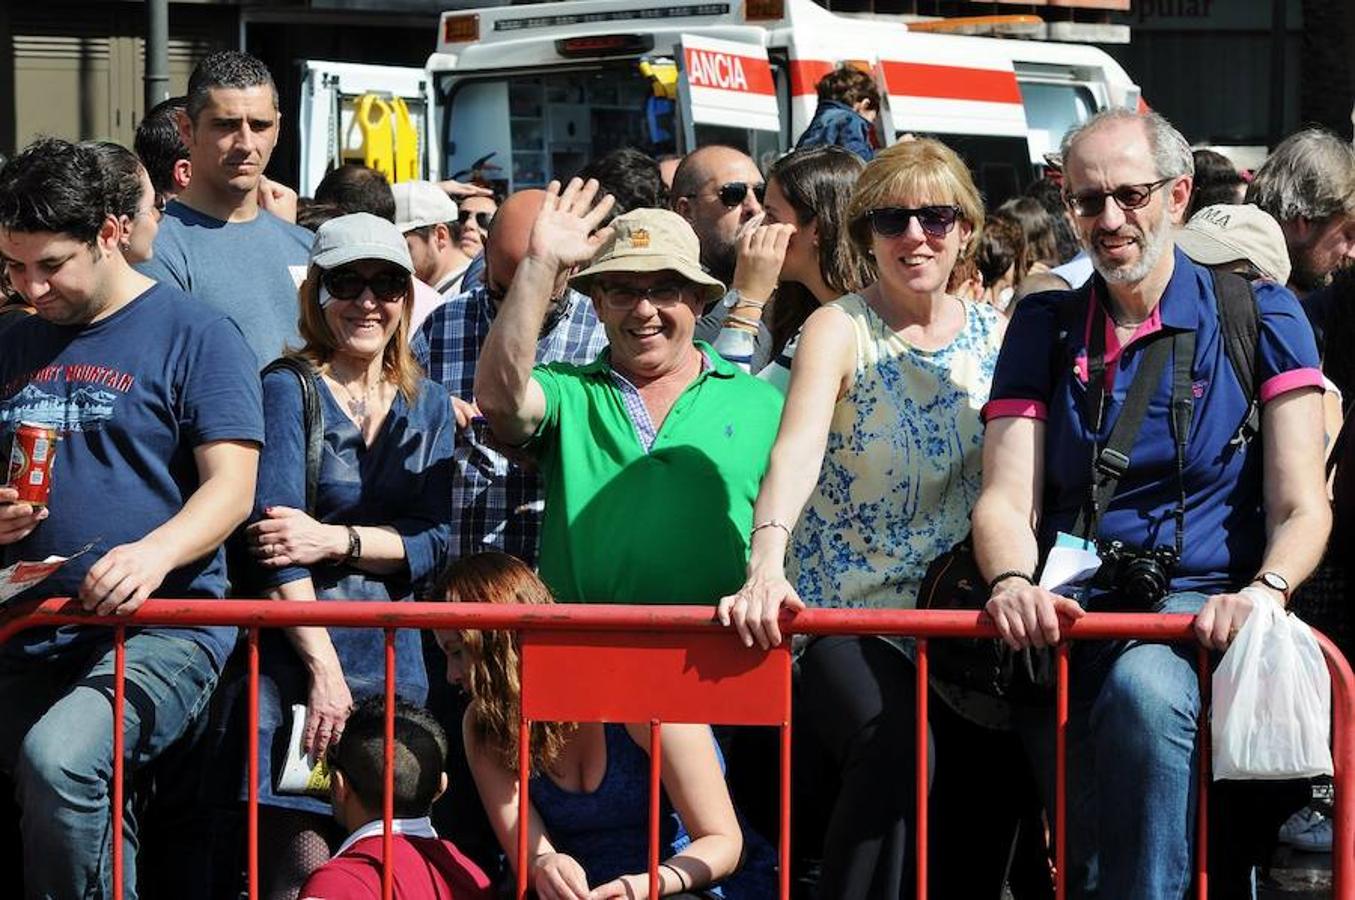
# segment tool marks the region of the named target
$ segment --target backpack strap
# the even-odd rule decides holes
[[[1256,370],[1256,357],[1259,338],[1259,311],[1250,281],[1237,274],[1212,271],[1217,310],[1225,352],[1248,401],[1247,415],[1232,440],[1233,444],[1244,445],[1260,433],[1260,406]]]
[[[316,379],[317,373],[313,366],[305,360],[295,356],[283,356],[271,362],[262,370],[261,377],[275,371],[289,371],[299,380],[301,390],[306,453],[305,512],[313,516],[315,511],[321,456],[323,447],[324,423]]]

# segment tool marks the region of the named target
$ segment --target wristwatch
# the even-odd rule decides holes
[[[1288,581],[1281,575],[1272,571],[1266,571],[1258,574],[1253,580],[1253,583],[1259,583],[1267,587],[1280,593],[1287,602],[1289,600],[1291,587]]]
[[[362,547],[360,536],[354,527],[350,525],[345,525],[348,541],[348,546],[347,551],[344,556],[342,562],[347,563],[355,562],[361,558]]]

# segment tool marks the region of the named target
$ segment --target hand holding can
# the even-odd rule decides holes
[[[52,472],[59,436],[56,429],[34,423],[22,422],[11,437],[10,444],[8,475],[4,486],[16,491],[16,502],[38,508],[46,508],[50,497]]]

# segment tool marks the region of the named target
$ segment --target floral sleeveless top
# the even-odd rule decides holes
[[[829,305],[850,318],[856,333],[856,363],[853,384],[835,406],[818,484],[800,517],[789,551],[788,577],[809,605],[855,608],[914,608],[919,584],[930,562],[969,532],[971,511],[980,491],[983,426],[980,413],[988,398],[1002,336],[1000,314],[987,305],[964,303],[965,325],[948,345],[938,350],[917,349],[891,330],[860,294],[848,294]]]

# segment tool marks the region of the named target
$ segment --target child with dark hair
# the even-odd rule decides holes
[[[459,900],[491,897],[490,884],[484,873],[449,841],[439,839],[428,817],[433,802],[446,788],[445,764],[448,744],[444,731],[428,711],[397,699],[394,715],[395,737],[393,788],[393,859],[394,895],[405,900]],[[306,900],[372,900],[381,896],[384,776],[384,698],[373,697],[359,705],[349,717],[342,737],[328,755],[334,816],[350,834],[333,858],[310,876],[299,894]]]
[[[871,132],[880,108],[881,100],[879,91],[871,74],[845,64],[824,75],[816,85],[818,105],[811,121],[797,143],[796,150],[825,145],[840,146],[854,153],[864,161],[869,163],[875,152],[871,140]]]

